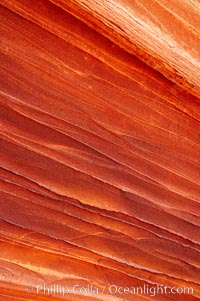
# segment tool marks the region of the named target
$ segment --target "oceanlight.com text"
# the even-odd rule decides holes
[[[150,286],[145,284],[145,285],[137,287],[133,286],[130,287],[126,286],[119,286],[115,284],[107,285],[100,287],[95,286],[91,284],[84,286],[76,283],[70,286],[66,286],[59,284],[48,285],[44,284],[40,285],[26,287],[27,293],[34,293],[42,295],[60,295],[64,296],[68,294],[89,295],[99,295],[103,294],[120,296],[135,295],[147,295],[153,297],[157,295],[193,295],[195,290],[191,287],[173,287],[161,285]]]

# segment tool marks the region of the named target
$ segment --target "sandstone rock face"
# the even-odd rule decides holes
[[[200,227],[200,122],[200,3],[196,0],[143,0],[139,1],[121,0],[30,0],[0,0],[1,18],[0,67],[1,160],[0,183],[0,301],[35,300],[145,300],[175,300],[194,301],[200,299]]]

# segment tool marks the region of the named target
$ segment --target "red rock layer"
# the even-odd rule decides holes
[[[200,93],[200,24],[200,6],[198,1],[194,0],[122,0],[114,1],[74,0],[67,1],[63,0],[49,0],[66,10],[71,12],[76,16],[104,35],[110,38],[111,40],[131,53],[136,55],[142,60],[158,71],[162,73],[168,78],[198,97]]]
[[[64,296],[58,293],[51,296],[52,300],[179,300],[198,300],[200,295],[199,280],[200,253],[199,216],[200,210],[199,161],[200,139],[199,116],[199,65],[197,15],[198,2],[188,0],[186,7],[178,1],[174,7],[161,0],[163,15],[156,5],[151,7],[159,12],[157,20],[148,13],[151,1],[127,3],[103,1],[67,1],[54,1],[58,6],[46,0],[8,1],[1,0],[1,41],[0,45],[1,83],[0,99],[1,103],[1,161],[0,186],[1,190],[0,213],[0,300],[49,300],[49,296],[41,292],[37,294],[35,288],[38,284],[49,286],[55,284],[71,287],[75,284],[85,287],[89,284],[99,289],[99,294],[72,291]],[[145,26],[147,38],[140,36],[140,43],[145,38],[143,51],[152,59],[152,65],[158,64],[163,73],[179,83],[178,76],[183,76],[182,88],[149,67],[130,53],[130,47],[124,42],[127,32],[119,33],[116,26],[123,26],[118,19],[119,10],[114,16],[112,8],[116,3],[121,10],[131,16],[122,24],[131,30],[131,46],[137,45],[137,27],[130,22],[136,15]],[[165,286],[181,288],[193,287],[193,294],[158,294],[154,297],[149,294],[111,294],[108,289],[112,284],[120,287]],[[177,29],[172,38],[165,39],[165,44],[173,42],[174,56],[169,56],[163,51],[159,52],[155,43],[161,40],[160,32],[169,30],[168,25],[176,16],[178,21],[174,25]],[[110,21],[115,20],[112,31],[104,24],[106,17]],[[190,4],[192,19],[188,22],[186,11]],[[102,9],[101,4],[110,5],[109,15]],[[154,29],[150,36],[150,21],[161,31]],[[97,24],[99,33],[85,24]],[[192,58],[189,71],[186,53]],[[196,42],[191,50],[188,37]],[[94,15],[89,20],[85,10]],[[178,77],[174,73],[175,59]],[[136,54],[141,58],[141,52],[137,49]],[[156,48],[149,53],[154,43]],[[97,17],[97,7],[101,13]],[[185,36],[179,35],[182,29]],[[108,35],[111,41],[101,34]]]

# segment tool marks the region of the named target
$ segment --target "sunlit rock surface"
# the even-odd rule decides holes
[[[0,0],[1,29],[0,56],[1,146],[0,203],[0,300],[140,300],[200,300],[200,259],[200,202],[200,98],[199,24],[200,6],[199,1],[151,0],[131,1],[53,0]],[[133,289],[144,288],[136,294]],[[160,290],[168,286],[167,293]],[[180,292],[169,291],[176,287]],[[159,292],[152,293],[159,287]]]

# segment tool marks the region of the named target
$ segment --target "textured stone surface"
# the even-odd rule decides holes
[[[200,6],[198,1],[102,1],[92,1],[0,0],[1,5],[0,79],[1,151],[0,194],[0,300],[162,300],[198,300],[200,295],[199,281],[200,277],[200,232],[199,227],[200,197],[200,159],[199,38],[199,15]],[[114,284],[123,287],[154,287],[158,285],[173,287],[190,287],[194,290],[193,294],[158,294],[154,297],[149,294],[110,294],[109,287]],[[94,291],[84,294],[76,290],[66,294],[53,293],[51,297],[41,291],[37,294],[35,287],[46,284],[47,288],[54,284],[72,288],[76,284],[80,286],[98,288],[99,294]]]

